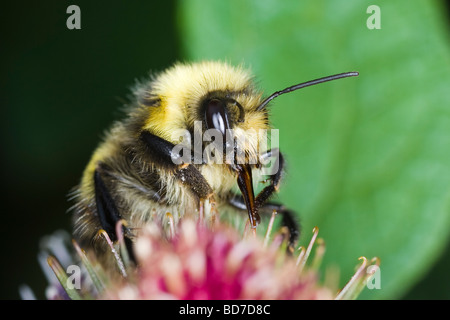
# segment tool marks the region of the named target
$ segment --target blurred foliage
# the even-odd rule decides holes
[[[280,197],[286,204],[300,213],[306,239],[314,225],[318,225],[327,244],[326,262],[340,266],[343,280],[352,272],[357,258],[362,255],[381,257],[382,290],[366,290],[363,298],[399,298],[416,283],[434,263],[445,247],[450,231],[450,58],[447,20],[441,2],[377,1],[373,3],[381,7],[381,30],[369,30],[366,25],[368,3],[364,1],[217,1],[179,1],[180,27],[185,55],[193,60],[220,59],[250,66],[267,94],[293,84],[331,74],[357,70],[361,76],[320,85],[278,98],[271,105],[274,126],[280,130],[280,143],[290,167]]]

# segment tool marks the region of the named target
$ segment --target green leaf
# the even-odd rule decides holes
[[[349,279],[361,255],[381,258],[381,290],[365,290],[363,298],[398,298],[420,279],[436,260],[448,240],[450,220],[450,54],[447,29],[441,1],[376,1],[381,13],[381,29],[368,30],[366,22],[370,15],[366,11],[369,4],[364,1],[236,1],[179,1],[180,31],[186,58],[194,60],[219,59],[251,67],[266,95],[293,84],[340,72],[359,71],[361,76],[319,85],[279,97],[271,103],[272,119],[276,128],[280,129],[280,144],[288,162],[288,173],[279,195],[286,205],[298,211],[303,225],[303,239],[309,239],[312,228],[317,225],[328,246],[324,264],[335,264],[340,268],[342,281]]]

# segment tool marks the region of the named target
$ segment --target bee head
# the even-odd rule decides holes
[[[194,138],[196,134],[203,138],[207,134],[216,131],[215,137],[220,136],[225,143],[227,132],[232,132],[234,136],[243,138],[239,144],[239,148],[250,154],[256,153],[258,142],[256,135],[246,133],[252,129],[256,131],[269,129],[269,122],[266,108],[257,110],[262,100],[262,93],[255,88],[250,72],[244,68],[232,66],[226,63],[214,61],[205,61],[200,63],[186,64],[178,64],[158,75],[149,83],[137,88],[138,101],[143,108],[143,123],[137,127],[141,130],[146,130],[176,145],[182,142],[186,131]],[[210,141],[203,141],[203,147],[209,145]]]
[[[354,72],[335,75],[298,84],[276,92],[263,100],[261,92],[255,88],[250,72],[241,67],[234,67],[226,63],[214,61],[205,61],[200,63],[186,64],[177,64],[157,76],[149,83],[138,89],[138,98],[140,97],[140,104],[144,106],[144,120],[138,127],[174,144],[180,143],[186,131],[193,135],[200,133],[203,138],[206,132],[217,131],[215,137],[220,136],[222,141],[226,141],[227,133],[231,131],[237,142],[237,147],[245,157],[245,163],[249,159],[254,162],[257,157],[260,147],[260,131],[270,129],[267,105],[274,99],[280,95],[323,82],[358,75]],[[196,123],[201,123],[201,129],[196,129]],[[209,143],[205,142],[203,147]]]

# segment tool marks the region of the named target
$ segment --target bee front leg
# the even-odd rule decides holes
[[[283,219],[282,224],[288,228],[290,233],[289,243],[292,245],[298,239],[300,232],[299,226],[295,218],[295,214],[290,210],[279,204],[268,202],[267,201],[278,189],[282,176],[284,168],[284,158],[278,149],[272,149],[261,155],[261,160],[265,161],[272,157],[275,157],[275,161],[274,166],[276,170],[269,175],[269,179],[270,184],[263,189],[255,198],[255,206],[257,211],[264,213],[270,213],[274,210],[283,215]],[[239,209],[244,210],[248,209],[245,200],[242,196],[234,195],[229,199],[229,204]]]
[[[174,144],[160,137],[153,134],[148,131],[143,130],[140,137],[145,149],[143,150],[150,163],[154,163],[166,169],[174,172],[174,176],[184,185],[197,197],[198,201],[209,199],[211,201],[213,201],[213,191],[209,184],[194,164],[194,154],[189,157],[190,162],[180,163],[181,157],[178,153],[174,152],[175,148]]]
[[[278,149],[271,149],[260,156],[264,161],[271,157],[275,157],[275,161],[274,165],[276,169],[274,173],[270,175],[269,180],[270,184],[263,189],[256,197],[255,204],[257,208],[262,207],[265,202],[278,190],[284,168],[284,159],[282,155]]]
[[[101,228],[107,233],[112,242],[118,241],[118,237],[116,233],[116,225],[122,218],[113,198],[106,184],[108,172],[105,164],[99,163],[94,173],[95,200],[97,212]],[[127,235],[130,231],[124,226],[122,226],[124,235],[124,241],[132,261],[135,262],[135,258],[133,254],[132,245],[132,241]]]
[[[282,215],[282,225],[288,228],[289,232],[289,245],[291,246],[295,244],[299,237],[300,233],[300,227],[298,221],[297,214],[291,210],[287,208],[281,204],[272,202],[266,202],[259,208],[259,212],[266,214],[271,214],[275,210],[277,213]],[[228,204],[235,208],[243,211],[247,209],[246,204],[243,197],[239,195],[234,195],[229,198]]]
[[[117,241],[117,236],[115,230],[116,223],[121,220],[121,217],[114,201],[105,183],[103,176],[105,175],[105,171],[102,164],[98,164],[94,174],[95,198],[97,213],[100,223],[102,229],[105,230],[112,241]]]

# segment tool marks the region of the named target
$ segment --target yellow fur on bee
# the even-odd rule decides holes
[[[234,98],[241,104],[246,112],[246,121],[239,126],[244,130],[250,129],[268,129],[267,120],[262,112],[253,112],[261,101],[261,94],[254,89],[252,82],[252,77],[249,72],[241,67],[234,67],[225,63],[213,61],[207,61],[194,64],[177,64],[160,75],[151,84],[152,94],[158,96],[161,102],[159,106],[151,110],[145,125],[145,129],[173,143],[177,143],[180,136],[180,130],[193,125],[192,121],[196,118],[191,115],[203,97],[211,92],[220,91],[238,93]]]

